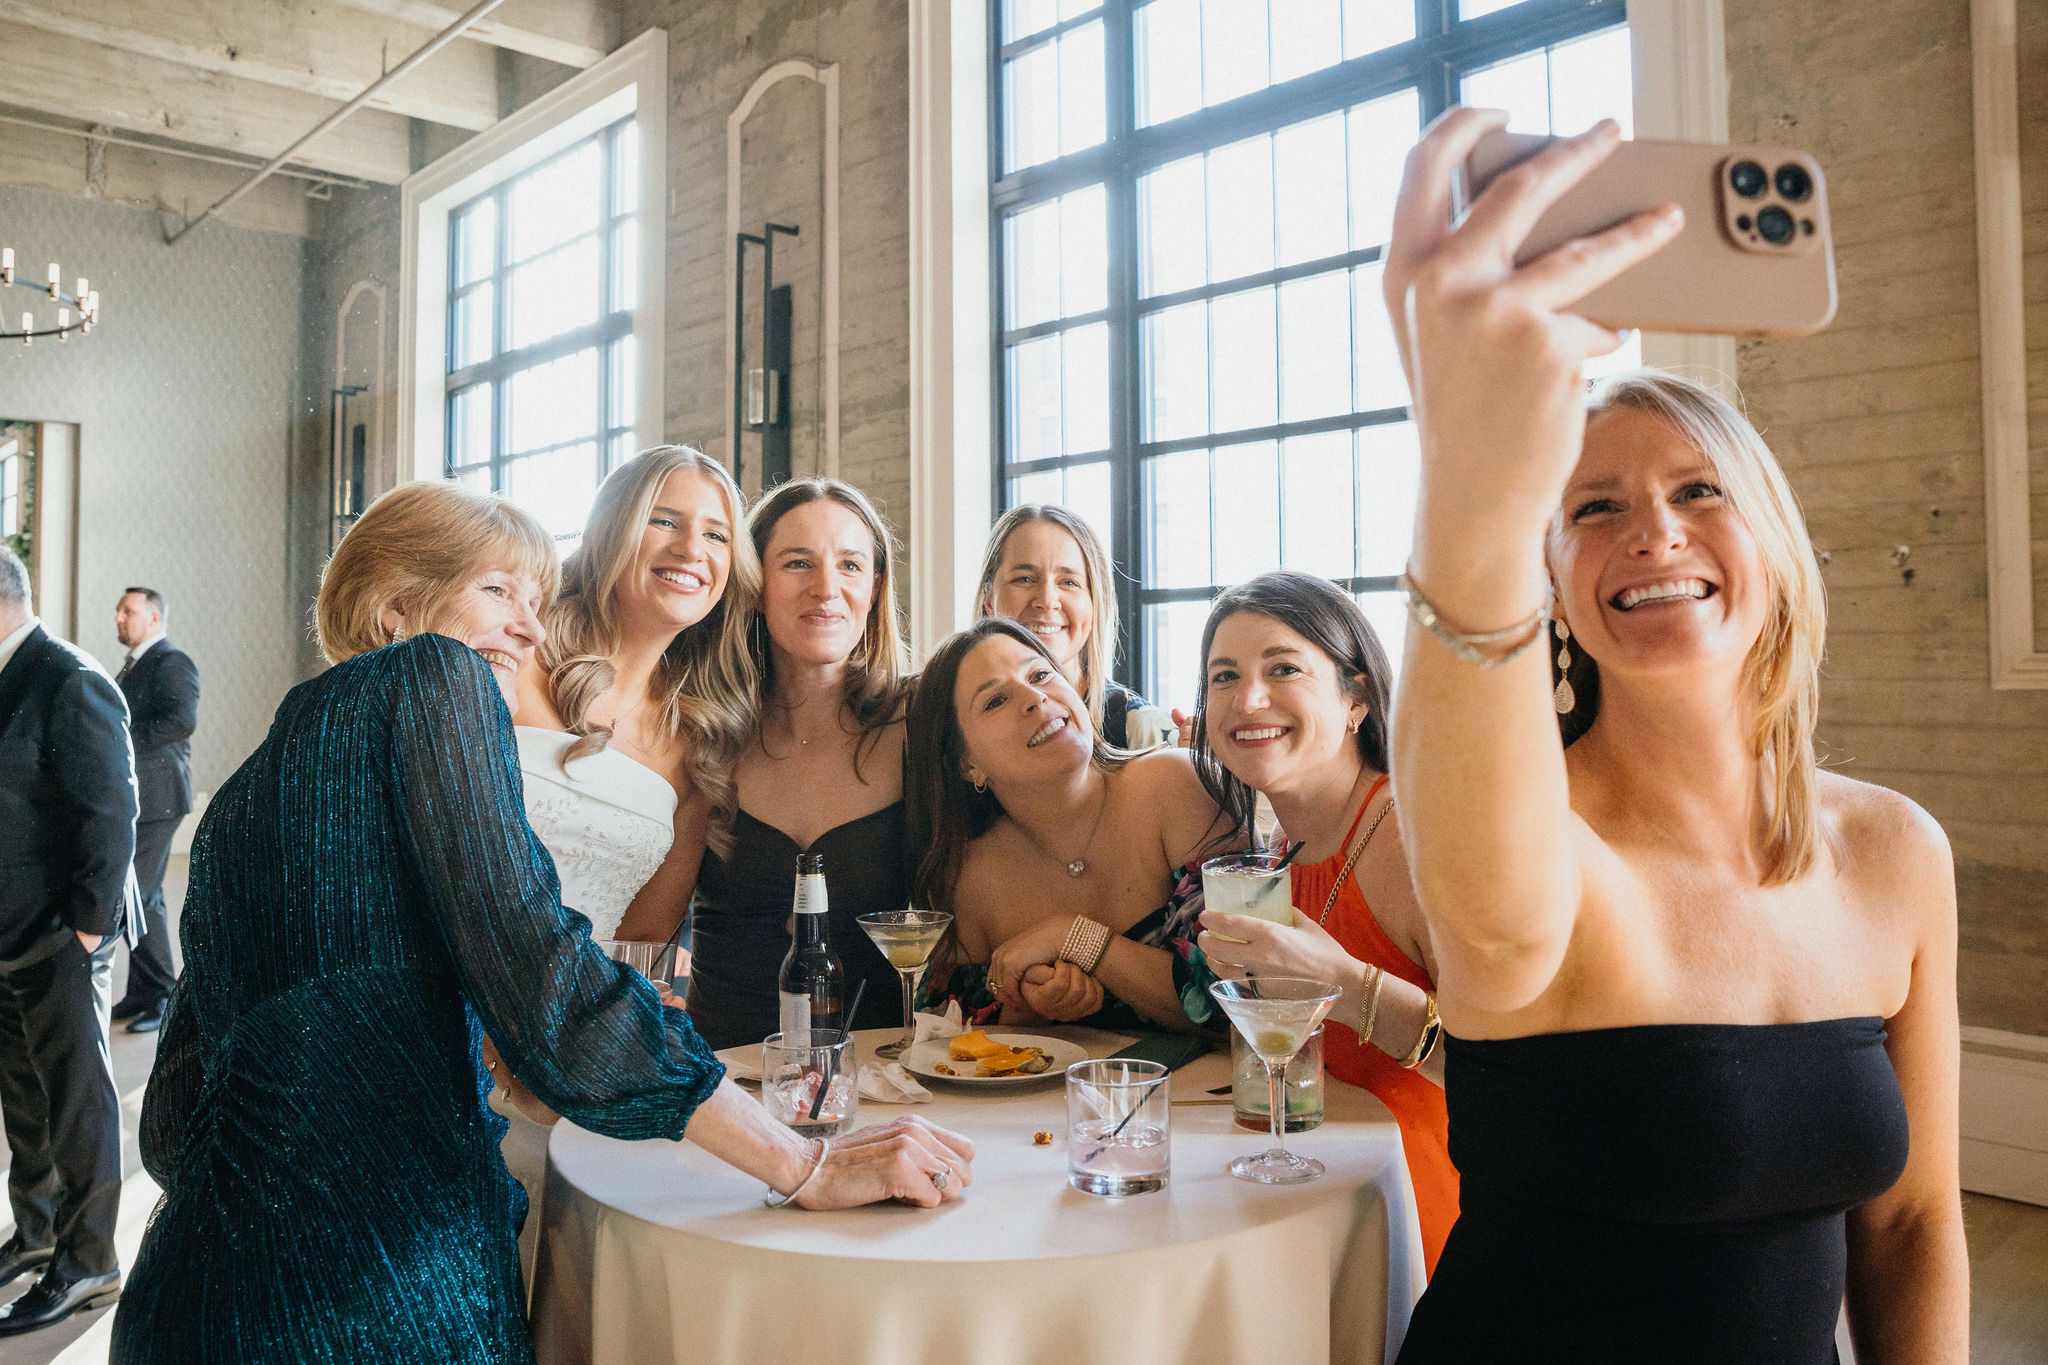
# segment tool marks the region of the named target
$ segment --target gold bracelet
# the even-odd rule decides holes
[[[1076,915],[1055,960],[1070,962],[1077,966],[1085,973],[1092,975],[1106,953],[1112,937],[1107,927],[1089,918]]]
[[[816,1177],[824,1164],[830,1148],[830,1138],[820,1138],[820,1151],[814,1164],[802,1182],[786,1195],[779,1195],[771,1185],[769,1196],[763,1198],[763,1205],[770,1208],[784,1207],[793,1203]]]
[[[1406,596],[1409,614],[1416,622],[1460,659],[1484,668],[1498,668],[1513,660],[1545,636],[1544,626],[1551,616],[1554,603],[1547,585],[1544,604],[1529,616],[1504,629],[1485,632],[1466,632],[1457,630],[1448,623],[1418,585],[1404,572],[1396,582]],[[1499,647],[1504,645],[1505,651],[1497,654],[1487,652],[1480,646]]]
[[[1359,1046],[1365,1046],[1370,1042],[1380,1007],[1382,989],[1385,977],[1384,970],[1375,964],[1368,964],[1369,984],[1365,987],[1361,1010],[1358,1040]]]
[[[1434,1050],[1442,1029],[1436,996],[1430,992],[1426,997],[1425,1024],[1414,1046],[1406,1056],[1396,1059],[1398,1065],[1406,1069],[1412,1070],[1420,1066]]]

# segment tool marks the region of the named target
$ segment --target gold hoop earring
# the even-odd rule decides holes
[[[1571,659],[1566,643],[1570,637],[1570,631],[1567,623],[1561,617],[1554,622],[1555,633],[1560,643],[1556,661],[1561,674],[1553,695],[1554,708],[1558,715],[1566,715],[1573,711],[1576,705],[1576,696],[1569,678]]]
[[[978,794],[986,794],[987,789],[985,783],[981,781],[973,781],[971,784],[974,790]]]

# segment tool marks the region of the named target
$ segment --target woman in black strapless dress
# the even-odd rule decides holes
[[[1423,488],[1406,588],[1413,619],[1394,719],[1394,770],[1409,858],[1439,967],[1452,1158],[1462,1173],[1462,1210],[1400,1354],[1403,1365],[1487,1361],[1830,1362],[1842,1303],[1864,1360],[1963,1363],[1967,1355],[1967,1269],[1958,1198],[1956,932],[1952,861],[1940,827],[1904,796],[1819,771],[1813,745],[1826,608],[1816,561],[1784,474],[1742,413],[1710,391],[1654,370],[1619,376],[1584,400],[1581,363],[1618,345],[1618,335],[1567,311],[1591,289],[1654,252],[1680,228],[1676,211],[1653,212],[1518,268],[1519,244],[1546,207],[1615,146],[1611,123],[1541,151],[1524,174],[1501,177],[1453,228],[1450,174],[1501,116],[1458,109],[1442,118],[1410,157],[1384,278],[1422,428]]]
[[[749,517],[749,533],[762,564],[763,586],[750,644],[761,681],[756,733],[735,767],[730,854],[706,851],[692,909],[692,971],[687,1006],[700,1033],[715,1048],[757,1043],[779,1029],[777,975],[791,940],[790,916],[798,852],[823,854],[829,899],[828,937],[845,970],[846,1004],[862,980],[867,984],[856,1029],[902,1025],[898,974],[855,922],[862,913],[908,909],[912,863],[906,847],[903,795],[905,671],[891,583],[893,547],[886,527],[865,495],[839,480],[809,479],[779,485]]]

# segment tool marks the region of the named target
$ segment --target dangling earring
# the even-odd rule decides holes
[[[1554,706],[1558,715],[1567,715],[1575,709],[1576,697],[1569,678],[1571,659],[1566,643],[1570,637],[1569,626],[1560,618],[1554,622],[1555,633],[1560,643],[1556,661],[1561,674],[1553,695]]]

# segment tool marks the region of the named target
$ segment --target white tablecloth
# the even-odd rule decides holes
[[[543,1235],[532,1310],[536,1348],[542,1365],[786,1365],[912,1365],[1037,1365],[1364,1362],[1391,1360],[1423,1284],[1420,1234],[1397,1128],[1387,1109],[1365,1092],[1334,1080],[1327,1086],[1329,1121],[1288,1144],[1329,1167],[1323,1179],[1292,1187],[1260,1187],[1228,1176],[1227,1160],[1270,1144],[1262,1135],[1235,1127],[1228,1103],[1173,1107],[1171,1180],[1167,1190],[1115,1201],[1080,1193],[1067,1185],[1064,1082],[991,1093],[948,1087],[916,1111],[976,1142],[975,1182],[964,1199],[931,1211],[889,1205],[827,1214],[762,1207],[763,1186],[686,1143],[619,1142],[561,1122],[552,1135]],[[1173,1074],[1172,1097],[1192,1100],[1228,1080],[1227,1057],[1213,1054]],[[1130,1040],[1090,1030],[1058,1029],[1100,1057]],[[880,1121],[904,1110],[864,1102],[860,1121]],[[875,1030],[859,1035],[864,1051],[895,1035]],[[1052,1146],[1031,1145],[1036,1130],[1056,1133]]]

